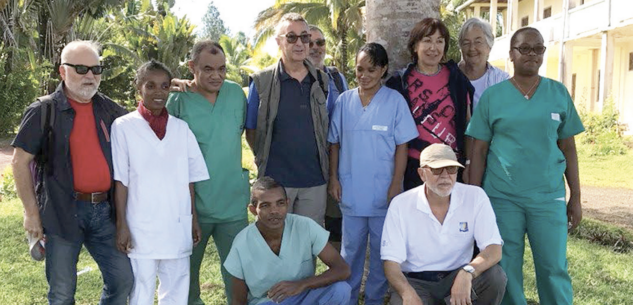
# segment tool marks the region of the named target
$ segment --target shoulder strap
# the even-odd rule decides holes
[[[324,86],[323,78],[321,72],[322,71],[317,70],[317,76],[319,84],[324,94],[326,99],[327,99],[328,95],[328,90],[326,86]]]
[[[344,89],[342,77],[340,73],[336,67],[334,66],[329,66],[326,68],[330,71],[330,76],[333,77],[334,82],[337,89],[339,93],[341,93],[345,91]]]

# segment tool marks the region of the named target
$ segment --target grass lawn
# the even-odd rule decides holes
[[[631,149],[626,155],[610,156],[589,156],[579,148],[579,166],[581,185],[586,185],[600,187],[633,188],[633,156],[633,152]]]
[[[633,265],[633,254],[619,254],[584,240],[571,238],[568,246],[569,268],[573,281],[575,296],[575,304],[633,304],[633,270],[629,267]],[[47,286],[44,273],[44,263],[32,261],[29,256],[22,226],[22,208],[18,199],[0,203],[0,231],[3,235],[0,239],[0,304],[46,304]],[[214,246],[209,245],[201,272],[203,299],[209,305],[222,304],[225,299],[218,263],[219,259]],[[78,276],[77,304],[96,304],[102,287],[100,275],[97,266],[84,249],[80,256],[78,270],[92,270]],[[533,268],[530,249],[526,248],[525,284],[527,297],[533,305],[538,298],[536,294]],[[319,264],[319,270],[323,270],[323,265]]]

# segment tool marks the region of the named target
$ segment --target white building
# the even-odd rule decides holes
[[[547,48],[540,74],[564,82],[578,106],[583,106],[592,111],[601,111],[606,98],[612,97],[619,112],[621,122],[627,126],[625,134],[633,134],[633,0],[468,0],[456,10],[464,10],[469,17],[498,16],[489,20],[494,28],[500,27],[501,36],[497,37],[489,59],[490,63],[507,71],[512,75],[512,66],[508,58],[511,34],[522,26],[536,27],[542,34]]]

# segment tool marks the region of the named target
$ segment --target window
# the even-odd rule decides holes
[[[551,17],[552,9],[551,5],[550,7],[545,8],[543,12],[543,19],[545,19]]]
[[[521,20],[521,27],[524,27],[529,25],[529,16],[525,16],[527,17],[523,17]]]
[[[629,54],[629,65],[628,69],[629,71],[633,71],[633,52],[632,52],[630,53]]]

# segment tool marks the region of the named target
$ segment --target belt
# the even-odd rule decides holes
[[[425,271],[421,272],[409,272],[405,273],[405,276],[411,278],[420,280],[424,281],[439,282],[453,272],[454,271]]]
[[[108,192],[104,192],[86,193],[75,192],[75,199],[82,201],[85,201],[90,202],[94,204],[102,202],[107,200],[108,198]]]

